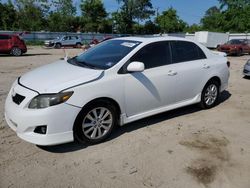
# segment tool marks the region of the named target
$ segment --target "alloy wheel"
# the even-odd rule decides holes
[[[20,56],[22,53],[21,49],[20,49],[16,47],[15,46],[12,50],[12,55],[16,56]]]
[[[215,103],[216,100],[218,95],[218,90],[216,85],[214,84],[212,84],[208,86],[205,92],[204,100],[205,100],[206,105],[210,106]]]
[[[108,133],[112,126],[114,118],[110,110],[104,107],[100,107],[93,109],[87,113],[87,114],[84,118],[82,125],[82,130],[84,135],[88,138],[92,140],[94,140],[99,139],[103,137]]]

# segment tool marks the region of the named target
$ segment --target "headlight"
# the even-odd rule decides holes
[[[249,66],[250,66],[250,59],[249,59],[246,64]]]
[[[40,109],[45,108],[56,105],[62,103],[66,101],[72,96],[73,92],[64,92],[66,93],[50,94],[43,94],[39,95],[32,99],[28,107],[28,108],[33,109]]]

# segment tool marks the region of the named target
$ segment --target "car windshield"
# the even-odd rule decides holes
[[[69,63],[74,64],[80,66],[97,69],[108,69],[112,67],[116,64],[135,48],[142,42],[127,40],[108,40],[92,48],[80,55],[68,60]]]
[[[226,43],[228,44],[241,44],[245,42],[242,40],[231,40]]]

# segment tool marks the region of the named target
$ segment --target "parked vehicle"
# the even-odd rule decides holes
[[[226,89],[228,85],[229,73],[227,58],[213,53],[204,46],[186,39],[171,37],[158,37],[150,38],[129,37],[113,39],[103,42],[83,53],[66,61],[62,60],[36,69],[18,78],[12,86],[5,103],[5,117],[8,124],[17,134],[21,138],[29,142],[39,145],[54,145],[69,142],[75,139],[81,142],[98,143],[106,139],[113,131],[116,125],[123,125],[156,114],[189,105],[199,103],[202,108],[207,109],[214,107],[218,102],[220,92]]]
[[[201,31],[199,32],[195,32],[195,40],[200,43],[207,47],[207,48],[211,48],[214,49],[218,47],[218,45],[223,44],[227,42],[229,38],[229,34],[227,33],[210,32],[206,31]]]
[[[250,58],[245,65],[243,71],[243,73],[244,75],[249,77],[250,75]]]
[[[90,47],[92,47],[98,44],[108,40],[112,39],[111,35],[110,37],[105,37],[101,40],[93,39],[89,44]]]
[[[50,40],[46,40],[45,42],[45,46],[48,47],[54,47],[60,49],[58,48],[65,47],[75,47],[80,48],[82,45],[81,39],[77,36],[63,36],[61,37],[56,38],[58,39]]]
[[[244,39],[233,39],[229,41],[223,45],[221,45],[218,47],[218,51],[224,52],[228,54],[229,55],[236,55],[240,56],[246,53],[249,53],[250,55],[250,40]]]
[[[25,43],[18,35],[0,34],[0,54],[10,54],[14,56],[21,56],[23,54],[27,52],[27,48]]]

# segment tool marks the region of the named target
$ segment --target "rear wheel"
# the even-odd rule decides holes
[[[81,43],[77,43],[76,46],[76,48],[81,48],[82,44]]]
[[[204,88],[202,92],[201,100],[200,105],[203,109],[209,109],[213,107],[218,103],[219,93],[220,92],[219,89],[219,83],[217,81],[213,80],[209,82],[208,82]]]
[[[21,56],[22,54],[22,53],[21,49],[17,47],[13,47],[11,51],[11,54],[14,56]]]
[[[99,102],[87,106],[81,111],[75,123],[74,130],[74,135],[77,140],[81,143],[88,142],[86,143],[94,144],[99,143],[103,141],[110,135],[114,128],[117,122],[117,116],[115,108],[112,104],[105,102]]]

